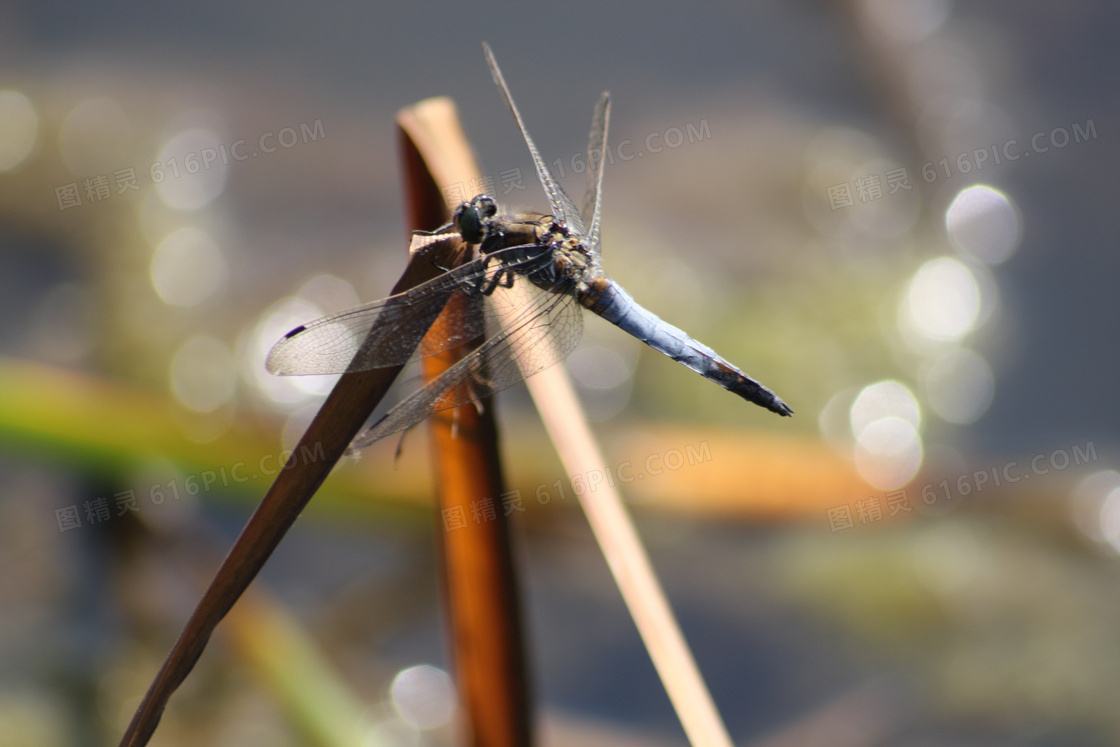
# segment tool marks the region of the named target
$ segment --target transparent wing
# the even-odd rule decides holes
[[[582,310],[573,291],[558,292],[541,289],[519,276],[512,287],[498,289],[487,302],[495,308],[489,315],[490,319],[505,318],[505,327],[487,340],[481,346],[393,408],[379,421],[356,437],[348,450],[352,454],[387,436],[409,428],[433,413],[485,398],[545,369],[566,358],[577,345],[582,334]]]
[[[526,247],[510,247],[490,254],[451,270],[406,292],[348,310],[329,315],[294,329],[273,346],[265,364],[271,373],[282,375],[332,374],[367,370],[403,364],[414,357],[428,357],[481,336],[494,309],[483,304],[481,290],[489,287],[497,274],[518,268],[529,272],[539,262],[548,261],[547,249],[526,256]],[[461,315],[455,324],[449,326],[455,333],[437,339],[432,336],[424,338],[428,329],[455,293],[465,293],[468,303],[483,306],[482,313]]]
[[[592,126],[590,131],[587,157],[589,165],[588,174],[588,186],[581,215],[587,227],[586,243],[598,254],[601,216],[601,189],[603,176],[605,148],[609,124],[610,108],[610,96],[608,92],[603,92],[594,110]]]
[[[573,202],[552,176],[527,130],[520,114],[512,98],[503,76],[488,45],[483,43],[484,52],[494,80],[513,115],[530,151],[540,181],[545,191],[554,215],[562,220],[582,235],[585,230],[583,221]]]

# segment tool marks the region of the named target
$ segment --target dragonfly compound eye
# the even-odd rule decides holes
[[[482,239],[482,220],[477,207],[473,204],[464,203],[456,212],[454,219],[456,227],[465,241],[477,245]]]
[[[469,202],[460,203],[453,216],[453,222],[463,238],[469,243],[477,244],[482,242],[485,232],[485,223],[497,213],[497,206],[494,200],[485,194],[479,194]]]

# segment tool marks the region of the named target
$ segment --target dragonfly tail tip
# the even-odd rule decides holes
[[[784,417],[789,417],[794,414],[794,410],[787,405],[780,397],[772,394],[772,400],[766,405],[768,409],[777,414]]]

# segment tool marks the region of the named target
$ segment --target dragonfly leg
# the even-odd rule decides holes
[[[483,271],[472,284],[461,287],[462,292],[473,298],[479,295],[489,296],[493,294],[498,287],[511,288],[514,281],[514,271],[510,268],[500,268],[490,279],[485,276],[491,262],[500,261],[500,259],[491,255],[483,254]]]
[[[497,258],[484,254],[481,256],[482,262],[482,271],[477,278],[471,280],[468,284],[464,284],[459,287],[459,291],[470,298],[475,298],[481,295],[488,295],[493,292],[492,287],[492,281],[488,281],[486,277],[486,273],[491,262]]]
[[[482,294],[487,296],[492,295],[499,286],[507,289],[513,287],[514,277],[514,272],[510,269],[506,268],[498,271],[490,281],[485,288],[481,290]]]
[[[482,416],[485,410],[484,400],[480,397],[476,396],[473,400],[472,403],[478,415]]]
[[[480,415],[483,412],[485,399],[493,394],[493,388],[494,382],[488,377],[484,375],[485,368],[483,366],[475,365],[463,383],[470,391],[470,401],[476,408]]]

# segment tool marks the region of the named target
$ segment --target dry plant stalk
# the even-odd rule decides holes
[[[466,717],[467,744],[495,747],[527,747],[531,741],[531,713],[515,573],[509,542],[508,520],[500,510],[491,521],[471,522],[453,531],[443,531],[443,509],[462,509],[487,497],[497,502],[503,491],[492,400],[477,407],[472,404],[434,414],[429,420],[437,498],[435,529],[440,552],[442,589],[448,613],[451,649],[460,700]],[[452,102],[447,98],[428,99],[401,111],[397,116],[406,181],[411,229],[430,230],[448,220],[449,212],[439,186],[476,180],[479,174]],[[424,362],[425,380],[430,380],[455,363],[457,351],[427,358]],[[456,296],[428,334],[441,334],[443,324],[460,300]]]

